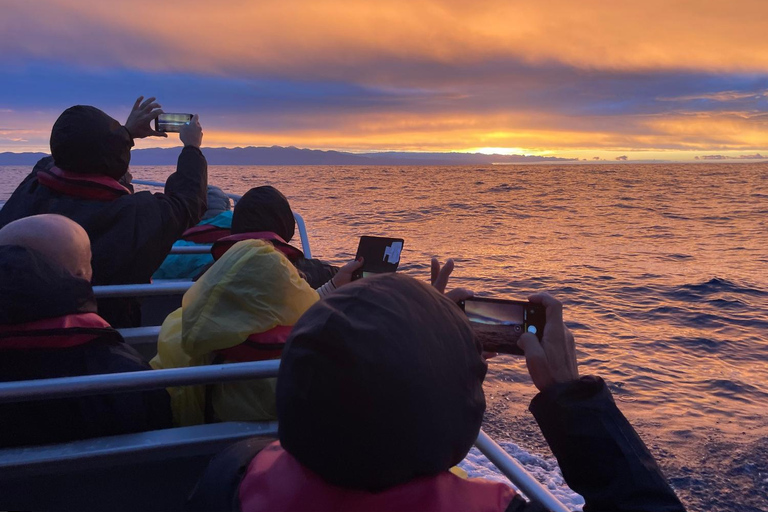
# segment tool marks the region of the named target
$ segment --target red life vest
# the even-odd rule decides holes
[[[315,511],[331,512],[360,511],[378,512],[389,511],[416,511],[497,512],[504,511],[515,495],[514,490],[504,484],[480,479],[463,479],[447,471],[431,477],[422,477],[377,493],[342,488],[327,483],[318,475],[303,466],[280,446],[279,442],[275,442],[264,449],[252,460],[239,489],[239,497],[242,512]]]
[[[51,189],[63,194],[80,198],[102,201],[111,201],[132,193],[128,189],[112,178],[104,175],[91,175],[66,171],[54,166],[50,169],[42,169],[37,171],[37,178],[39,183]]]
[[[113,335],[119,339],[119,334],[102,318],[95,313],[80,313],[51,318],[20,324],[0,325],[0,350],[12,350],[62,348],[66,348],[85,344],[106,335]]]
[[[303,252],[285,242],[280,236],[275,233],[266,231],[264,232],[254,232],[242,233],[225,237],[220,239],[213,244],[211,251],[214,260],[218,260],[226,251],[239,241],[256,239],[268,241],[273,244],[275,248],[281,252],[292,262],[294,262],[303,256]]]
[[[281,357],[283,349],[292,329],[292,326],[277,326],[265,332],[252,334],[243,343],[226,349],[216,351],[228,361],[244,362],[277,359]]]
[[[181,239],[199,244],[209,244],[214,243],[225,237],[231,235],[231,230],[227,228],[223,228],[208,224],[209,225],[198,225],[188,229],[182,235]]]

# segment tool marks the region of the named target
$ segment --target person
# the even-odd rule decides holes
[[[43,214],[17,220],[0,229],[0,382],[150,370],[149,366],[96,311],[91,284],[90,245],[87,233],[81,226],[63,216]],[[172,427],[169,395],[164,389],[30,402],[0,404],[0,446],[7,447],[46,444]]]
[[[251,189],[238,201],[233,210],[230,236],[222,237],[214,243],[211,251],[214,259],[218,258],[230,247],[237,242],[248,239],[263,239],[282,247],[286,255],[315,290],[326,283],[338,272],[339,268],[316,259],[306,258],[301,250],[289,244],[295,233],[295,221],[288,199],[278,190],[271,186],[259,186]]]
[[[197,115],[179,134],[184,147],[179,156],[176,171],[166,180],[165,193],[138,192],[134,194],[120,182],[127,172],[130,160],[130,151],[135,139],[151,136],[167,136],[152,129],[150,124],[162,111],[153,98],[136,100],[125,126],[95,107],[78,105],[65,110],[54,124],[50,139],[51,157],[42,158],[14,192],[0,212],[0,228],[17,219],[44,213],[55,213],[66,216],[83,226],[90,238],[93,252],[93,285],[147,283],[184,230],[198,222],[206,206],[207,162],[200,149],[203,134]],[[112,299],[99,302],[99,312],[117,328],[140,325],[140,310],[138,302],[124,299]]]
[[[205,247],[221,238],[231,235],[232,212],[230,199],[221,188],[208,184],[207,195],[207,209],[200,223],[186,230],[178,241],[174,243],[174,247]],[[214,262],[213,257],[207,252],[206,254],[169,254],[153,275],[153,279],[191,279],[198,276]]]
[[[189,501],[190,510],[292,511],[414,510],[425,511],[543,511],[540,505],[526,502],[506,484],[480,479],[464,479],[448,471],[465,457],[479,433],[485,407],[483,384],[487,366],[469,322],[455,303],[428,285],[401,274],[383,274],[353,282],[312,306],[296,324],[284,350],[277,383],[278,442],[256,438],[230,447],[211,461]],[[546,306],[547,320],[541,344],[533,334],[519,338],[534,383],[541,390],[530,407],[558,461],[568,484],[585,498],[584,511],[680,511],[684,509],[641,440],[616,407],[602,378],[578,376],[573,337],[563,323],[561,303],[547,295],[534,295],[529,300]]]
[[[279,358],[291,328],[303,313],[319,299],[319,294],[304,280],[282,251],[282,247],[263,240],[248,239],[237,243],[218,259],[184,295],[181,308],[171,313],[162,324],[157,355],[150,363],[154,369],[185,367],[234,362],[253,361]],[[275,419],[276,415],[274,394],[275,378],[204,386],[189,386],[170,389],[175,425],[184,426],[221,421],[250,421]],[[352,261],[334,277],[333,285],[321,289],[322,293],[347,283],[361,263]]]

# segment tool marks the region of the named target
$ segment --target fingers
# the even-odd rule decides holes
[[[529,296],[529,301],[535,304],[539,304],[545,306],[546,310],[546,322],[555,322],[560,323],[563,321],[562,310],[562,303],[549,294],[547,293],[538,293]]]
[[[438,276],[440,269],[440,265],[438,260],[435,256],[431,260],[431,284],[434,285],[438,277]]]
[[[142,100],[143,100],[143,96],[139,96],[137,100],[136,100],[132,109],[132,110],[136,110],[138,109],[140,105]]]
[[[444,293],[446,287],[450,276],[454,268],[454,263],[453,259],[448,259],[446,263],[440,268],[436,278],[432,284],[439,292]]]
[[[152,97],[148,98],[141,104],[139,108],[143,110],[144,110],[152,109],[148,107],[157,108],[160,106],[156,103],[154,103],[156,99],[155,97]],[[152,105],[157,105],[154,107],[152,107]]]
[[[550,370],[546,354],[536,336],[530,333],[523,333],[518,340],[517,345],[524,351],[527,367],[532,380],[534,384],[539,390],[543,390],[555,383]]]
[[[339,272],[345,271],[351,274],[353,271],[357,270],[363,266],[362,258],[359,260],[354,260],[343,265]]]
[[[463,300],[465,300],[474,296],[474,292],[470,290],[463,288],[457,288],[445,293],[445,296],[451,300],[458,303]]]

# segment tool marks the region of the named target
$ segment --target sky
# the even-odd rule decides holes
[[[557,156],[592,160],[703,160],[723,158],[758,159],[768,156],[768,7],[765,0],[385,0],[183,0],[0,0],[0,151],[47,151],[51,126],[63,109],[75,104],[93,104],[124,123],[136,96],[157,96],[165,111],[199,113],[206,146],[224,147],[280,145],[359,152],[380,151],[460,151]],[[178,138],[139,140],[137,147],[178,146]]]

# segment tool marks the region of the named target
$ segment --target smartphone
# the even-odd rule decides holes
[[[155,120],[155,130],[162,132],[180,132],[182,127],[190,122],[193,116],[192,114],[174,113],[162,113]]]
[[[524,332],[535,333],[541,342],[546,318],[544,306],[524,301],[517,301],[493,298],[473,297],[458,303],[464,311],[485,351],[517,355],[523,355],[523,351],[517,346],[517,341]]]
[[[361,236],[357,251],[356,258],[362,257],[364,261],[362,267],[352,275],[354,280],[363,277],[374,274],[392,272],[396,271],[400,260],[400,256],[403,248],[404,240],[400,238],[377,237],[371,236]]]

